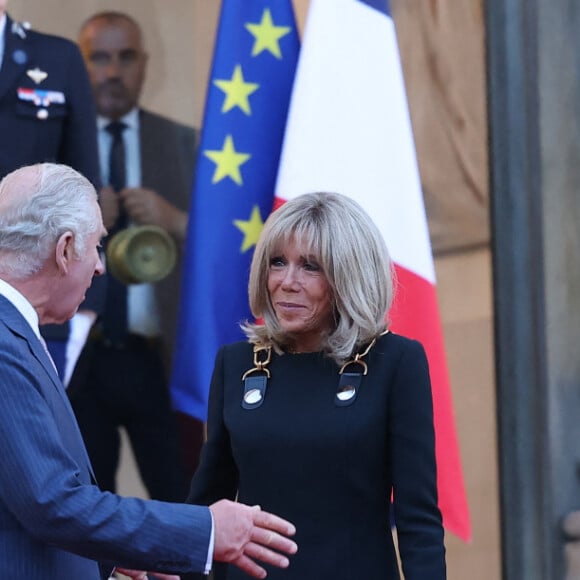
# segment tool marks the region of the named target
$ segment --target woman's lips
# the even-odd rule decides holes
[[[303,308],[304,307],[300,304],[287,302],[278,302],[277,304],[279,308],[284,309],[290,310],[294,310]]]

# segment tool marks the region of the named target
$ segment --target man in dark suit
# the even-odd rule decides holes
[[[138,105],[146,70],[147,58],[139,25],[128,15],[116,12],[102,12],[87,19],[79,32],[79,44],[89,73],[98,112],[97,122],[102,181],[107,185],[100,190],[100,200],[105,226],[112,233],[128,225],[158,225],[172,236],[178,249],[177,266],[168,277],[154,284],[132,285],[115,296],[113,290],[119,284],[108,274],[111,291],[102,316],[92,332],[68,392],[102,489],[114,491],[120,444],[119,427],[126,428],[143,482],[152,498],[179,502],[187,496],[188,482],[196,466],[203,437],[203,423],[190,421],[185,446],[189,457],[180,457],[177,416],[171,409],[168,387],[176,328],[181,278],[181,253],[187,232],[188,212],[197,145],[197,131],[193,129],[142,109]],[[122,150],[120,177],[110,159],[120,146]]]
[[[294,554],[296,545],[285,536],[294,533],[292,524],[256,508],[223,500],[206,507],[120,497],[98,489],[83,441],[64,389],[39,331],[39,323],[62,323],[74,314],[93,278],[105,272],[98,248],[105,231],[94,187],[76,171],[64,165],[44,164],[22,167],[0,181],[0,437],[0,577],[26,580],[63,579],[97,580],[100,576],[98,560],[118,565],[177,573],[210,571],[212,560],[234,562],[256,577],[265,577],[265,572],[253,559],[285,567],[288,559],[275,550]],[[142,578],[141,573],[125,570],[132,578]]]
[[[85,175],[96,187],[99,183],[99,178],[96,132],[93,121],[95,110],[91,90],[85,67],[77,46],[68,40],[30,30],[29,24],[13,21],[5,12],[7,0],[0,0],[0,178],[16,168],[37,162],[52,161],[67,164]],[[83,343],[98,310],[102,307],[102,289],[97,286],[90,291],[81,313],[71,323],[72,336],[68,343],[72,350],[67,353],[66,347],[69,336],[69,323],[45,326],[41,329],[62,376],[67,366],[72,370],[79,350],[75,345]]]

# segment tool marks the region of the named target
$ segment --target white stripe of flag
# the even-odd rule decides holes
[[[463,483],[435,286],[435,274],[394,24],[388,14],[357,0],[311,0],[289,112],[275,195],[280,202],[311,191],[336,191],[350,196],[360,203],[374,219],[383,233],[397,272],[399,285],[391,317],[393,330],[422,342],[429,358],[433,391],[437,457],[439,502],[445,526],[466,541],[471,535],[468,510]]]

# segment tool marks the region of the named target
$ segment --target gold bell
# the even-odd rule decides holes
[[[177,258],[177,249],[174,241],[166,231],[157,226],[148,225],[131,227],[120,231],[109,240],[106,253],[107,259],[107,267],[111,274],[125,284],[132,284],[158,282],[167,276],[175,266]]]

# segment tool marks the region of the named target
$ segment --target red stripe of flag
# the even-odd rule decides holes
[[[417,340],[423,344],[429,361],[432,386],[436,440],[437,473],[439,502],[445,528],[467,541],[471,535],[469,520],[465,515],[469,513],[467,499],[464,487],[456,484],[463,478],[459,455],[456,451],[458,447],[453,410],[452,396],[449,383],[443,339],[435,286],[423,278],[400,266],[395,264],[397,280],[395,300],[389,315],[392,331]]]

